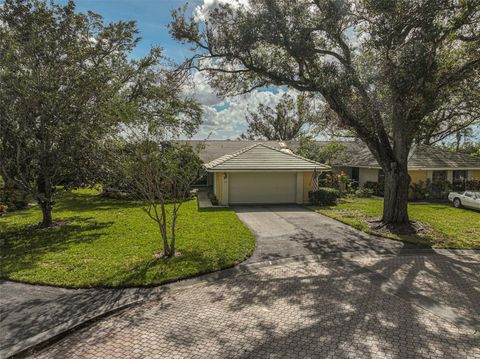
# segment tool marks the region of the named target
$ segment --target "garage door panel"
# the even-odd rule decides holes
[[[271,172],[263,173],[229,173],[229,202],[232,204],[253,204],[257,203],[261,204],[274,203],[295,203],[296,199],[296,172],[281,173]]]

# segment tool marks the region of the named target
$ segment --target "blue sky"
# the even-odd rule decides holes
[[[191,54],[187,47],[172,39],[168,31],[168,25],[171,20],[171,11],[187,4],[189,10],[193,12],[203,6],[208,7],[215,5],[219,1],[227,0],[193,0],[189,1],[181,0],[76,0],[77,10],[83,12],[90,10],[103,16],[106,22],[113,22],[121,20],[136,20],[142,41],[132,54],[132,57],[141,57],[147,54],[152,46],[159,46],[163,48],[166,56],[176,62],[180,62]],[[275,105],[284,91],[260,91],[248,95],[225,99],[218,97],[205,80],[202,74],[195,74],[194,79],[195,87],[189,92],[202,104],[204,111],[204,122],[195,138],[225,139],[229,138],[234,139],[246,130],[246,124],[245,115],[248,110],[255,110],[259,103]],[[56,0],[60,3],[66,3],[68,0]]]
[[[166,55],[176,61],[180,61],[188,55],[188,49],[171,38],[167,27],[171,19],[170,15],[171,11],[180,7],[184,6],[187,2],[183,0],[77,0],[76,2],[78,11],[83,12],[90,10],[103,16],[106,22],[113,22],[121,20],[136,20],[142,38],[141,42],[132,55],[134,57],[141,57],[147,54],[149,50],[152,46],[161,46],[165,51]],[[192,10],[202,2],[201,0],[188,1],[188,6]],[[66,3],[67,1],[62,0],[58,3]]]

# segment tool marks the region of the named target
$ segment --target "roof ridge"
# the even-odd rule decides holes
[[[314,164],[319,165],[323,167],[330,167],[330,166],[318,162],[304,157],[296,154],[292,152],[291,153],[282,151],[281,149],[278,149],[270,146],[263,143],[258,144],[261,145],[263,145],[265,147],[276,151],[281,153],[295,157],[306,161]]]

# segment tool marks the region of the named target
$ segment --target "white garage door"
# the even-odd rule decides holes
[[[295,203],[296,197],[296,172],[284,172],[280,173],[272,172],[265,172],[263,173],[229,173],[229,203],[235,204],[291,203]]]

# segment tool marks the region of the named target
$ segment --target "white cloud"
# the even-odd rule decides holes
[[[195,72],[192,77],[192,85],[184,90],[185,95],[193,98],[201,104],[204,112],[203,117],[203,123],[198,134],[194,137],[202,139],[210,135],[214,139],[236,138],[246,130],[246,116],[249,110],[254,112],[261,103],[274,107],[286,91],[281,89],[277,91],[256,91],[247,94],[223,98],[216,93],[215,89],[210,86],[205,73],[201,72]]]
[[[223,101],[216,93],[214,89],[210,86],[206,77],[204,73],[196,71],[193,75],[191,87],[188,87],[185,93],[187,96],[192,97],[200,103],[200,104],[208,106],[214,105]]]
[[[248,6],[249,0],[203,0],[202,4],[196,7],[194,14],[195,14],[195,20],[200,21],[205,21],[208,17],[208,13],[212,10],[217,7],[221,4],[230,4],[232,7],[237,8],[241,6]]]
[[[204,121],[199,131],[194,138],[203,139],[209,136],[212,139],[236,139],[241,133],[245,132],[247,126],[246,117],[248,111],[255,111],[261,103],[262,104],[273,107],[278,103],[285,91],[281,90],[275,93],[270,91],[255,91],[251,93],[228,98],[213,105],[203,105],[204,113]]]

